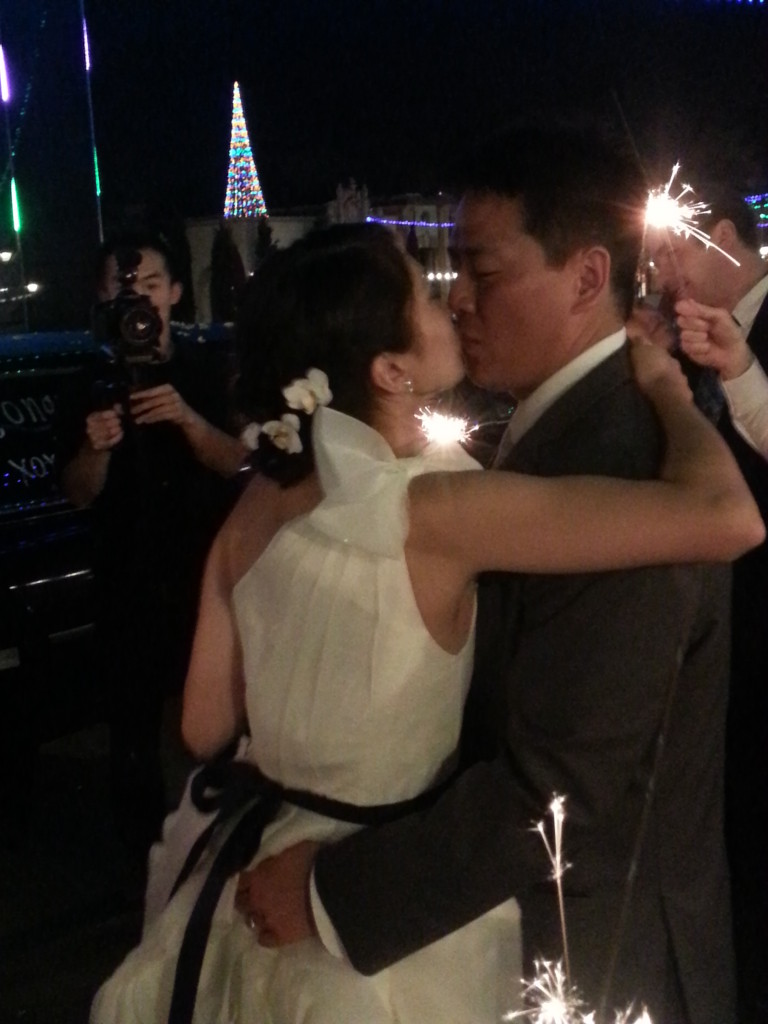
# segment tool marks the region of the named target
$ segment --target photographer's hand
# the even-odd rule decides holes
[[[109,451],[122,441],[124,435],[121,418],[122,410],[120,405],[116,404],[110,409],[95,411],[89,414],[86,420],[86,434],[91,448],[96,452]]]
[[[122,407],[118,403],[111,408],[91,412],[85,420],[85,436],[75,456],[62,468],[61,481],[63,493],[74,504],[81,507],[89,506],[101,492],[105,484],[113,449],[123,440]]]
[[[133,421],[138,424],[151,424],[161,422],[169,422],[183,428],[195,414],[182,398],[176,389],[170,384],[165,384],[135,392],[130,395],[131,413]]]
[[[182,430],[195,456],[202,464],[225,477],[233,476],[240,468],[248,451],[239,439],[231,436],[211,424],[187,404],[172,384],[165,384],[133,393],[130,397],[132,418],[136,424],[172,423]]]

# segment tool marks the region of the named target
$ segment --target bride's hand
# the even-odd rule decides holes
[[[636,381],[641,390],[651,399],[660,391],[668,396],[672,395],[682,401],[692,402],[692,394],[679,362],[659,346],[640,340],[631,340],[630,345],[631,358]]]
[[[313,863],[320,844],[305,840],[272,857],[266,858],[251,869],[241,873],[238,880],[234,905],[244,916],[249,927],[256,933],[259,944],[268,947],[276,947],[297,942],[316,934],[310,908],[309,883]]]

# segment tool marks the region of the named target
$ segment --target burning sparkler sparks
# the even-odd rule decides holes
[[[461,417],[451,416],[429,410],[426,408],[419,411],[416,417],[420,422],[425,435],[430,443],[446,444],[454,442],[466,442],[471,434],[477,427],[469,427],[468,422]]]
[[[562,834],[565,817],[565,797],[554,795],[549,807],[553,825],[553,839],[549,839],[544,821],[538,822],[534,827],[541,837],[552,867],[552,878],[557,887],[560,911],[565,967],[562,962],[534,961],[535,973],[531,982],[525,982],[524,996],[529,1008],[504,1014],[503,1021],[525,1020],[532,1024],[595,1024],[596,1016],[595,1011],[587,1010],[576,986],[571,984],[568,963],[568,952],[562,886],[562,878],[569,865],[562,860]],[[629,1009],[615,1013],[614,1024],[654,1024],[644,1007],[639,1015],[633,1018],[633,1009]]]
[[[505,1022],[523,1018],[534,1024],[593,1024],[594,1015],[591,1013],[585,1016],[581,1013],[582,1002],[576,990],[568,984],[561,962],[535,961],[535,975],[532,981],[525,985],[525,1000],[532,1004],[531,1009],[509,1013],[504,1016]]]
[[[709,235],[696,225],[697,218],[701,215],[712,212],[705,201],[683,202],[684,197],[695,194],[690,184],[683,184],[679,193],[675,196],[670,195],[670,191],[680,168],[679,162],[674,165],[669,181],[663,186],[650,191],[647,200],[645,220],[646,227],[670,231],[677,235],[683,235],[687,238],[691,236],[699,240],[708,248],[713,248],[737,266],[739,262],[712,241]]]
[[[526,1020],[531,1024],[596,1024],[595,1011],[587,1011],[577,989],[569,984],[561,964],[544,961],[535,961],[535,978],[525,986],[525,998],[531,1005],[530,1009],[508,1013],[504,1017],[504,1021]],[[654,1024],[646,1009],[642,1010],[638,1016],[633,1017],[633,1010],[617,1011],[613,1024]]]

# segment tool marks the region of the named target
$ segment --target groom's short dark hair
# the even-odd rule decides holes
[[[455,185],[463,194],[492,195],[521,201],[525,230],[540,243],[550,263],[561,267],[571,255],[586,245],[602,245],[611,253],[611,285],[622,311],[627,315],[634,299],[635,277],[642,245],[647,187],[640,165],[624,140],[595,125],[525,124],[513,127],[477,146],[458,170]]]

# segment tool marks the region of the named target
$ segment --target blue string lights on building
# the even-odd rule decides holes
[[[756,211],[758,219],[757,229],[768,229],[768,198],[768,193],[762,193],[745,197],[745,201]],[[760,253],[764,258],[768,257],[768,230],[764,238],[760,236]]]
[[[253,156],[242,105],[239,84],[235,81],[233,93],[233,107],[227,185],[224,210],[224,218],[255,218],[268,215]]]
[[[370,223],[376,223],[391,226],[396,226],[439,229],[450,229],[454,226],[453,221],[434,221],[422,220],[400,219],[380,217],[370,215],[366,217],[366,221]]]
[[[758,217],[758,228],[768,228],[768,193],[763,193],[745,197],[745,201],[756,210]]]

